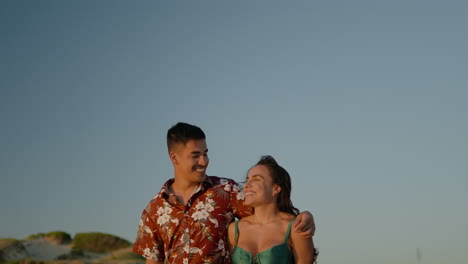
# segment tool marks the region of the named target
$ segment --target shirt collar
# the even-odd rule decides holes
[[[169,187],[175,182],[175,179],[173,178],[166,181],[166,182],[162,187],[160,193],[166,197],[167,197],[174,194],[171,192]],[[213,181],[212,177],[208,176],[206,176],[205,180],[198,188],[197,186],[197,191],[193,193],[196,193],[202,190],[204,190],[213,186]]]

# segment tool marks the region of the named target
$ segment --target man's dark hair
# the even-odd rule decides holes
[[[294,207],[290,198],[291,192],[291,179],[289,174],[284,168],[280,166],[272,156],[265,155],[258,161],[256,165],[263,165],[267,167],[271,175],[273,183],[281,187],[281,189],[278,195],[277,204],[279,211],[295,215],[299,215],[300,210]]]
[[[168,151],[170,152],[174,145],[181,143],[185,145],[189,140],[198,140],[205,139],[205,135],[203,131],[198,127],[187,123],[179,122],[170,128],[167,133],[167,143]]]

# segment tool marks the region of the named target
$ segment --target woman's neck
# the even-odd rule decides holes
[[[276,204],[267,204],[269,205],[264,205],[255,207],[255,212],[253,216],[252,217],[252,221],[255,223],[262,224],[266,224],[278,221],[280,218],[281,213],[277,207]]]

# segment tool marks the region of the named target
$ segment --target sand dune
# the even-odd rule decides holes
[[[71,245],[61,245],[55,244],[43,239],[33,239],[35,240],[24,241],[23,244],[27,253],[29,257],[38,260],[51,260],[56,258],[61,255],[70,253],[71,249]]]
[[[38,238],[22,241],[0,241],[0,264],[2,259],[5,261],[16,261],[26,259],[31,259],[41,261],[51,261],[56,260],[60,256],[69,255],[70,258],[72,243],[62,244],[43,238]],[[80,263],[118,263],[122,264],[131,263],[144,263],[144,259],[140,259],[132,255],[131,247],[124,248],[105,253],[96,253],[87,251],[83,251],[82,255],[73,257],[74,260],[79,261],[86,261]],[[64,263],[59,261],[58,263]]]
[[[18,260],[28,258],[39,260],[52,260],[56,258],[61,255],[70,253],[71,249],[71,245],[60,245],[41,238],[37,238],[39,239],[35,239],[14,243],[2,249],[2,255],[3,259],[8,260]]]

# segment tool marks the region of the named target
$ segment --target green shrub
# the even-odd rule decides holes
[[[21,264],[44,264],[44,261],[42,261],[31,259],[27,258],[29,259],[22,260],[18,263]]]
[[[7,239],[0,239],[0,263],[9,263],[9,261],[6,261],[4,258],[4,253],[6,249],[7,251],[9,247],[14,247],[22,244],[21,243],[19,240],[18,240],[10,238],[5,238]]]
[[[72,250],[85,250],[98,253],[102,253],[111,251],[122,248],[128,247],[132,244],[126,240],[113,235],[96,232],[91,233],[80,233],[76,234],[73,240],[73,245]]]
[[[71,241],[71,235],[65,232],[61,231],[52,231],[54,232],[50,232],[44,235],[46,236],[44,237],[51,238],[58,241],[62,243],[66,243]]]
[[[38,234],[34,234],[27,237],[26,240],[30,240],[38,238],[42,238],[47,234],[43,233],[36,233]]]
[[[1,262],[1,263],[8,264],[45,264],[45,261],[41,261],[32,259],[31,258],[27,258],[25,259],[24,259],[12,261]]]
[[[15,243],[20,242],[16,239],[10,238],[2,238],[4,239],[0,239],[0,250],[9,246]]]
[[[71,235],[65,232],[61,231],[51,231],[53,232],[45,233],[39,233],[31,235],[26,238],[26,240],[31,240],[41,238],[50,238],[54,240],[56,240],[62,243],[66,243],[71,241]]]
[[[72,249],[70,253],[61,255],[56,258],[58,260],[70,260],[79,259],[85,257],[85,253],[80,249]]]
[[[70,255],[74,258],[80,257],[84,257],[85,255],[84,251],[81,249],[79,249],[73,248],[70,253]]]

